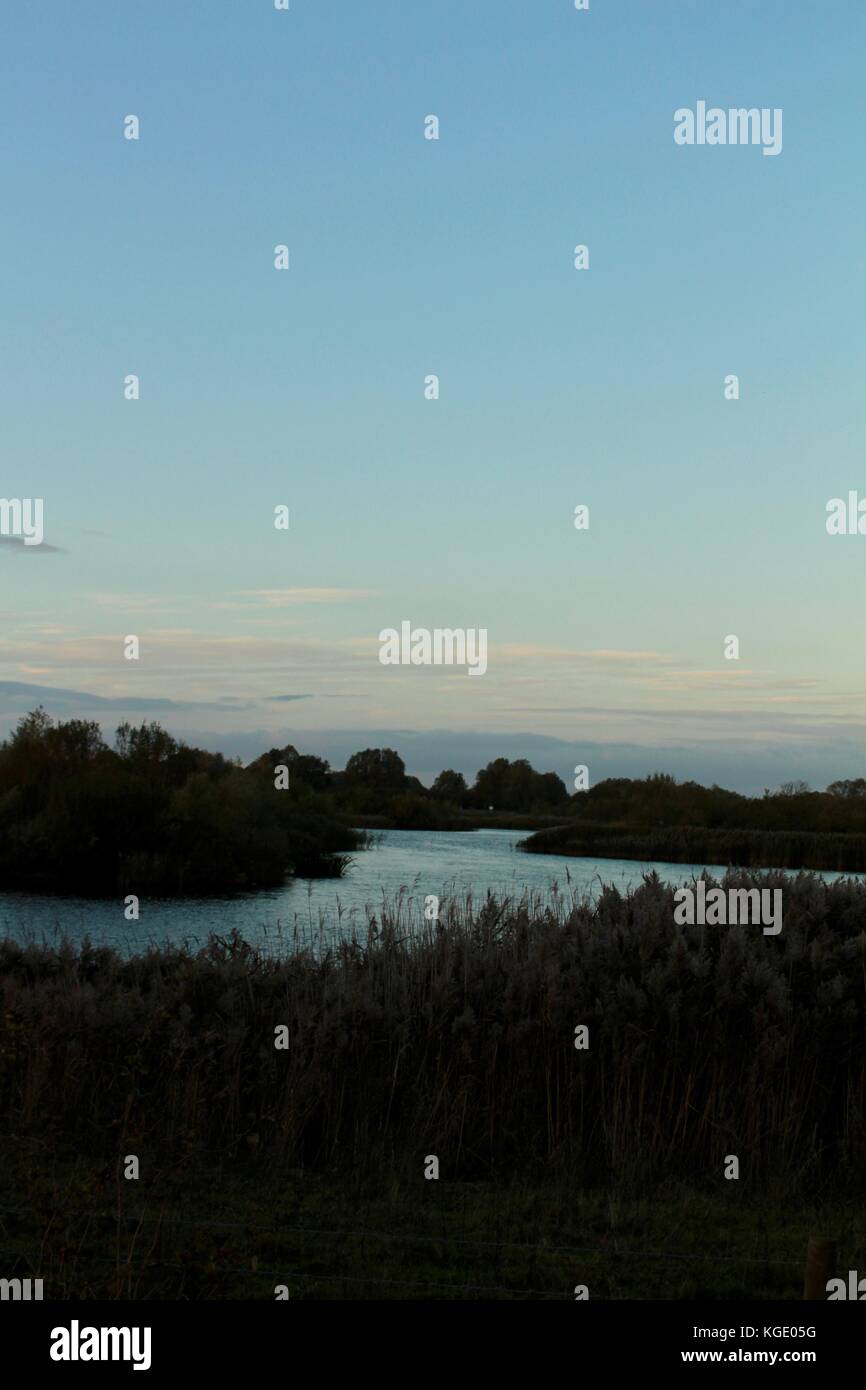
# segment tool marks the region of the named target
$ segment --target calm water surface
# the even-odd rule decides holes
[[[313,944],[365,927],[368,913],[380,914],[384,899],[390,906],[400,900],[403,917],[417,921],[422,915],[425,895],[482,901],[488,892],[520,898],[526,892],[541,894],[548,901],[557,890],[566,899],[596,896],[603,882],[623,889],[640,884],[642,874],[653,868],[667,882],[681,884],[706,869],[720,876],[723,867],[523,854],[515,849],[525,832],[494,830],[467,832],[377,831],[377,846],[357,853],[344,879],[292,881],[280,888],[224,898],[165,900],[142,898],[138,923],[125,921],[122,902],[0,892],[0,935],[22,940],[54,940],[64,935],[77,942],[87,934],[93,942],[109,944],[129,953],[156,943],[203,945],[211,932],[222,934],[236,927],[247,940],[270,949],[280,949],[301,941]]]

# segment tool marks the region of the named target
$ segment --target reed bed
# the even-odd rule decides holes
[[[647,862],[731,865],[739,867],[772,866],[791,869],[814,869],[851,874],[866,873],[866,834],[854,833],[751,829],[716,829],[673,825],[641,830],[579,821],[540,830],[520,842],[520,848],[530,853],[630,859]]]
[[[851,1197],[866,1188],[866,885],[848,879],[828,884],[812,874],[728,873],[720,886],[783,889],[784,925],[778,937],[764,936],[760,927],[675,926],[673,888],[652,875],[627,894],[606,886],[593,900],[523,898],[443,903],[439,922],[430,923],[400,900],[369,918],[364,931],[317,949],[301,946],[281,956],[257,950],[238,936],[213,936],[201,951],[160,946],[130,960],[105,947],[0,942],[0,1114],[4,1131],[25,1142],[71,1146],[106,1164],[129,1153],[187,1164],[199,1153],[250,1158],[309,1172],[362,1171],[422,1179],[425,1156],[437,1155],[442,1179],[536,1181],[568,1173],[569,1183],[622,1186],[633,1195],[671,1181],[720,1187],[726,1156],[739,1156],[742,1189]],[[275,1029],[288,1026],[289,1050],[275,1049]],[[589,1049],[574,1048],[577,1026],[589,1029]]]

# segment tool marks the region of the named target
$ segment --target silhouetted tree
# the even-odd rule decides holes
[[[866,779],[860,778],[851,780],[842,780],[831,783],[826,790],[829,795],[848,798],[853,797],[866,797]]]
[[[450,802],[461,806],[468,790],[463,774],[450,769],[441,771],[431,787],[431,795],[436,798]]]
[[[352,755],[346,765],[345,774],[348,782],[384,790],[401,791],[405,781],[405,765],[402,759],[393,749],[365,749]]]

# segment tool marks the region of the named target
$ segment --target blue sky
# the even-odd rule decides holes
[[[863,772],[866,536],[828,537],[826,501],[865,486],[866,195],[862,176],[864,13],[853,1],[603,3],[577,13],[570,1],[292,0],[288,14],[264,0],[106,5],[86,0],[9,9],[0,20],[0,156],[2,160],[0,402],[4,427],[3,497],[44,497],[46,549],[1,542],[0,730],[38,699],[62,715],[158,717],[177,733],[246,757],[285,739],[342,761],[344,744],[390,740],[422,776],[452,762],[470,772],[500,749],[566,774],[576,762],[638,776],[656,767],[749,790],[798,775],[818,783]],[[378,632],[409,618],[415,625],[488,628],[488,673],[380,666]],[[783,108],[783,149],[676,146],[673,111],[708,105]],[[140,636],[141,661],[123,660],[125,634]],[[275,244],[289,244],[291,270],[273,270]],[[589,532],[572,527],[575,504],[591,506]],[[140,375],[141,400],[123,399],[126,374]],[[590,246],[590,270],[574,271],[575,244]],[[289,505],[291,530],[274,530],[273,508]],[[440,375],[441,399],[424,400],[426,374]],[[740,376],[740,400],[723,399],[726,374]],[[427,114],[440,117],[439,142],[422,138]],[[141,120],[140,141],[122,138],[128,113]],[[738,635],[741,660],[724,660],[723,640]]]

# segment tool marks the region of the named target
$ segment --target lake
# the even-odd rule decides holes
[[[379,914],[384,898],[391,906],[400,900],[402,916],[417,921],[423,912],[425,895],[482,901],[488,892],[515,898],[534,892],[549,901],[556,890],[566,899],[596,896],[603,882],[623,890],[639,884],[643,873],[654,868],[662,879],[679,885],[707,869],[717,876],[725,873],[722,867],[524,854],[515,847],[526,832],[488,829],[471,832],[379,830],[374,848],[356,853],[344,879],[292,880],[279,888],[220,898],[141,899],[139,922],[125,921],[123,901],[0,892],[0,934],[20,941],[46,939],[53,942],[65,934],[74,943],[89,935],[94,944],[110,944],[127,954],[161,943],[203,945],[212,931],[222,935],[235,927],[246,939],[271,951],[301,943],[317,944],[365,928],[368,912]],[[841,876],[828,872],[821,877],[831,880]]]

